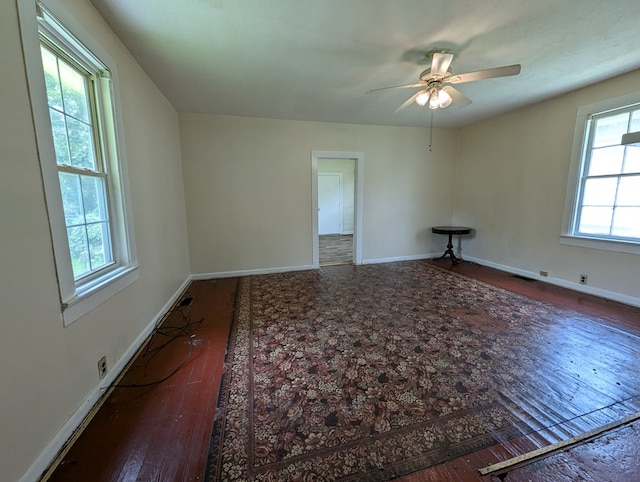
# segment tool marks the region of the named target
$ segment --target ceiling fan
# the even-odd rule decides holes
[[[454,55],[448,52],[440,50],[433,50],[427,54],[427,58],[431,57],[431,67],[421,73],[418,82],[369,90],[367,94],[386,90],[410,88],[422,88],[393,112],[399,112],[414,102],[420,106],[428,105],[430,109],[444,108],[455,102],[460,108],[473,103],[470,99],[451,85],[468,82],[499,77],[511,76],[519,74],[522,66],[518,64],[453,75],[449,68]]]

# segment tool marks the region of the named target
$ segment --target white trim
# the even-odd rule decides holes
[[[575,291],[599,297],[633,306],[640,307],[640,298],[622,294],[590,286],[572,282],[559,278],[542,276],[538,273],[533,272],[496,263],[482,259],[473,257],[465,257],[465,260],[510,273],[519,275],[565,288]]]
[[[606,99],[598,102],[582,106],[577,110],[569,168],[563,213],[560,244],[636,254],[640,253],[640,249],[634,250],[633,245],[640,247],[640,243],[628,242],[612,239],[601,240],[573,234],[575,230],[575,219],[576,203],[578,199],[578,191],[583,167],[582,162],[587,148],[585,136],[591,114],[596,114],[640,103],[640,91],[610,99]]]
[[[392,257],[382,258],[378,258],[366,259],[362,261],[362,265],[387,263],[391,262],[408,261],[428,259],[436,258],[440,256],[440,254],[435,254],[427,254],[411,255]]]
[[[640,254],[640,243],[632,242],[626,242],[619,240],[592,238],[582,236],[560,235],[560,244],[588,248],[609,251],[633,254]]]
[[[312,230],[312,264],[313,268],[318,269],[319,267],[319,240],[318,217],[318,158],[313,151],[312,153],[311,162],[311,186],[312,208],[311,224]]]
[[[279,267],[258,269],[242,270],[228,271],[192,274],[191,277],[192,280],[200,280],[235,277],[240,277],[256,275],[270,274],[317,269],[318,268],[311,265],[298,265],[300,266]]]
[[[68,299],[74,295],[73,290],[68,290],[66,285],[60,278],[60,271],[71,271],[71,260],[68,248],[64,243],[54,243],[53,239],[66,239],[66,228],[63,217],[59,216],[59,210],[52,206],[62,206],[62,199],[59,184],[57,169],[53,162],[43,162],[43,159],[55,159],[54,145],[50,138],[51,128],[48,116],[36,115],[36,105],[48,106],[44,76],[42,74],[41,58],[35,53],[40,51],[40,44],[35,1],[23,0],[17,0],[19,19],[26,73],[39,160],[43,181],[49,226],[56,269],[58,276],[58,288],[60,300]],[[43,133],[49,133],[47,138]]]
[[[191,277],[192,280],[201,280],[222,278],[237,277],[268,274],[280,273],[296,271],[315,270],[319,269],[319,266],[307,265],[298,265],[300,266],[278,267],[274,268],[256,269],[229,271],[192,274]],[[426,254],[403,256],[384,258],[362,260],[360,264],[364,265],[369,264],[376,264],[401,261],[421,260],[426,259],[436,258],[440,256],[437,252],[430,254]]]
[[[353,264],[357,265],[362,264],[363,211],[364,197],[364,152],[328,151],[313,150],[311,153],[311,180],[312,214],[311,218],[312,230],[312,267],[315,269],[319,268],[318,214],[318,166],[317,168],[318,159],[336,159],[340,160],[349,159],[355,161],[355,178],[354,221],[353,244]]]
[[[115,364],[110,369],[105,376],[83,401],[31,465],[25,474],[21,477],[20,482],[32,482],[40,479],[61,454],[71,437],[79,435],[81,431],[77,433],[78,429],[86,425],[95,414],[93,410],[102,398],[112,383],[114,383],[152,332],[155,325],[175,303],[185,291],[191,281],[189,276],[164,305],[160,311],[143,330]]]
[[[128,266],[123,268],[117,273],[110,272],[108,277],[104,283],[99,283],[93,286],[69,301],[62,314],[64,326],[67,326],[80,318],[130,284],[139,279],[139,266]]]
[[[574,219],[581,166],[581,161],[585,147],[584,144],[584,136],[588,121],[588,113],[589,109],[582,107],[577,111],[569,168],[562,222],[562,228],[561,235],[568,236],[573,231]]]

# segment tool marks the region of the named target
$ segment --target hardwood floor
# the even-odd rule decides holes
[[[140,352],[118,384],[138,386],[115,388],[51,475],[50,481],[202,481],[216,404],[237,283],[237,279],[223,279],[215,281],[198,281],[191,284],[183,298],[193,298],[180,311],[172,312],[164,321],[164,334],[156,335],[146,352]],[[513,440],[400,478],[404,482],[435,481],[600,480],[625,481],[640,477],[640,465],[636,452],[640,442],[640,422],[635,422],[588,442],[514,470],[500,477],[479,477],[478,468],[558,441],[567,436],[562,430],[554,429]],[[449,260],[429,261],[438,266],[547,302],[601,318],[607,323],[640,336],[640,309],[575,292],[536,281],[529,281],[489,268],[467,263],[452,266]],[[170,327],[185,327],[190,335],[174,336],[182,333]],[[179,367],[175,374],[162,383],[152,383],[169,375]],[[154,349],[168,342],[162,349]]]
[[[353,260],[353,235],[319,235],[319,262],[320,266],[324,266],[340,264],[351,264]]]
[[[578,480],[589,481],[623,481],[634,480],[640,477],[640,461],[637,457],[637,448],[640,444],[640,421],[630,424],[611,431],[599,437],[522,466],[514,466],[508,473],[482,477],[478,473],[479,468],[504,460],[562,441],[574,435],[560,430],[549,430],[516,439],[397,479],[402,482],[453,481],[479,481],[490,482],[509,481],[566,482]],[[612,301],[584,294],[537,281],[520,278],[504,272],[467,262],[455,266],[447,259],[438,261],[432,260],[432,264],[533,298],[589,315],[599,317],[609,324],[640,336],[640,309]],[[640,410],[640,406],[635,406],[635,410]]]
[[[192,283],[181,299],[193,298],[191,304],[171,313],[164,321],[164,333],[153,337],[146,357],[144,351],[140,353],[119,382],[123,387],[115,388],[48,480],[57,482],[140,481],[202,481],[216,406],[237,283],[237,279],[221,279],[214,281],[200,281]],[[171,328],[187,326],[187,321],[192,324],[186,334]],[[153,383],[170,375],[177,367],[181,367],[175,374],[162,383]],[[154,349],[165,344],[161,350]]]

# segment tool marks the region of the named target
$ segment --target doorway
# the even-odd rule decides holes
[[[339,264],[353,264],[353,219],[355,172],[355,162],[350,159],[341,160],[327,159],[319,159],[318,164],[318,224],[319,246],[319,265],[323,266]]]
[[[313,264],[315,268],[332,264],[361,264],[362,185],[364,157],[362,153],[322,151],[312,151],[312,188]]]

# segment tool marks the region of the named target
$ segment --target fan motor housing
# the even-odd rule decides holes
[[[420,80],[427,82],[434,81],[441,81],[450,77],[452,73],[449,69],[445,75],[436,74],[431,74],[431,69],[427,69],[420,73]]]

